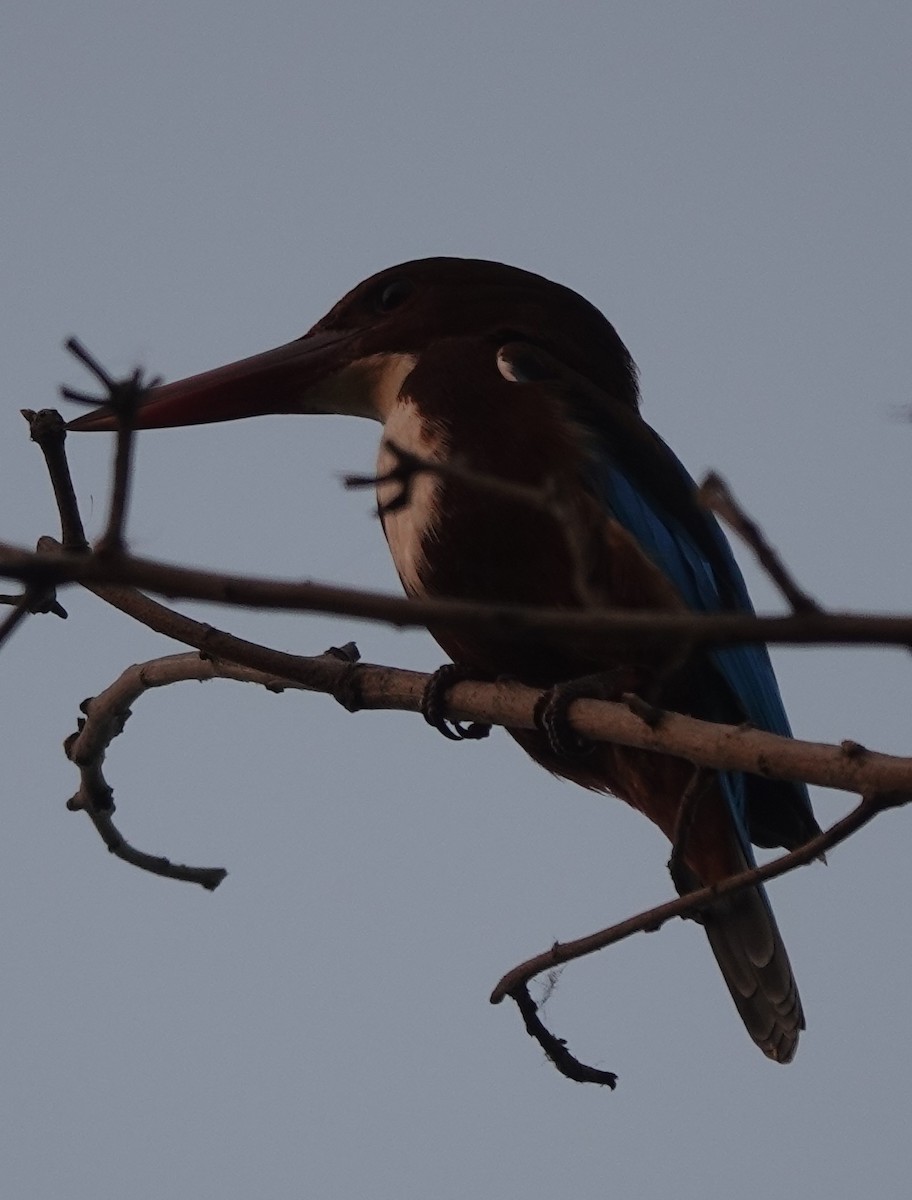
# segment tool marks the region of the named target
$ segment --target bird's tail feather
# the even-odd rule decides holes
[[[787,952],[763,888],[758,887],[745,890],[724,898],[704,913],[703,922],[709,942],[739,1013],[751,1037],[767,1056],[776,1062],[790,1062],[796,1052],[799,1033],[805,1026],[803,1010]]]

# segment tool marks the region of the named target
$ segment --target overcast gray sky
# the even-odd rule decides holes
[[[409,715],[346,714],[325,696],[271,696],[234,684],[188,685],[143,699],[108,761],[124,831],[146,849],[231,870],[218,894],[145,876],[109,858],[88,823],[63,808],[77,781],[60,748],[82,701],[131,663],[174,649],[88,596],[68,592],[69,621],[34,619],[2,653],[4,795],[0,873],[0,1189],[9,1197],[141,1198],[569,1196],[907,1197],[910,1168],[909,812],[890,813],[820,865],[775,884],[771,893],[803,993],[809,1026],[793,1066],[769,1064],[745,1036],[698,928],[678,925],[566,970],[546,1017],[580,1055],[621,1075],[615,1094],[560,1079],[522,1032],[515,1011],[487,1005],[490,986],[520,957],[669,897],[665,843],[649,824],[615,800],[592,796],[541,773],[501,734],[478,746],[451,746]],[[387,3],[6,2],[0,15],[0,268],[3,284],[2,537],[27,544],[56,528],[48,484],[17,410],[54,404],[58,382],[87,383],[60,343],[75,332],[114,370],[143,365],[174,379],[298,335],[361,277],[402,259],[440,253],[498,258],[545,274],[584,292],[615,324],[641,366],[645,414],[693,470],[721,469],[811,592],[829,605],[894,611],[910,606],[908,492],[912,431],[894,412],[910,402],[909,85],[912,13],[907,3]],[[276,419],[143,436],[129,536],[142,554],[233,569],[397,589],[369,495],[343,491],[339,474],[372,467],[377,427],[349,419]],[[911,665],[901,652],[790,650],[774,657],[797,734],[908,753]],[[429,637],[339,620],[184,607],[244,635],[307,654],[356,637],[366,659],[430,669],[441,660]],[[110,439],[86,436],[69,442],[81,500],[95,534],[104,518]],[[846,810],[846,796],[815,794],[822,823]],[[748,560],[745,569],[761,608],[779,603]]]

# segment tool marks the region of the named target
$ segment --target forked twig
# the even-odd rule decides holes
[[[103,555],[118,555],[124,552],[124,529],[131,476],[135,415],[148,391],[162,382],[159,376],[144,382],[142,368],[137,368],[128,376],[118,380],[112,377],[76,337],[70,337],[64,345],[96,378],[107,392],[107,396],[99,399],[67,387],[60,388],[61,395],[72,401],[110,408],[117,424],[115,459],[108,520],[105,531],[98,543],[96,552]]]
[[[570,559],[572,576],[576,597],[584,608],[598,608],[603,601],[592,586],[590,564],[598,559],[592,554],[591,535],[580,519],[578,511],[555,480],[550,480],[541,488],[473,469],[458,458],[439,461],[426,458],[404,449],[387,437],[382,444],[394,457],[394,466],[382,475],[348,474],[343,477],[344,486],[351,489],[375,487],[388,483],[399,484],[400,492],[381,506],[381,513],[394,512],[411,503],[414,481],[422,474],[434,475],[442,479],[456,481],[469,487],[530,508],[547,516],[555,522],[562,537]]]

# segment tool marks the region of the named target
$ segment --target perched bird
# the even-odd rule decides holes
[[[385,425],[378,463],[378,501],[389,548],[407,594],[578,609],[587,605],[667,611],[752,611],[741,574],[715,518],[697,504],[695,484],[674,454],[640,416],[636,366],[611,324],[578,293],[534,274],[489,261],[433,257],[384,270],[358,285],[303,337],[271,351],[151,391],[136,418],[137,428],[180,426],[273,413],[339,413],[371,418]],[[551,691],[537,730],[510,733],[545,768],[591,789],[613,793],[641,811],[673,841],[681,801],[694,772],[683,760],[603,743],[581,750],[561,720],[561,701],[589,687],[598,696],[636,689],[684,714],[791,734],[765,646],[745,645],[687,654],[644,640],[621,645],[577,637],[520,639],[498,631],[440,626],[430,632],[461,671],[483,678],[509,677]],[[681,890],[712,884],[755,863],[751,844],[793,848],[819,832],[803,785],[732,772],[709,773],[683,845],[675,881]],[[805,1019],[789,960],[764,890],[759,886],[718,902],[703,915],[705,932],[749,1035],[771,1059],[786,1063],[793,1057]],[[399,450],[439,464],[459,463],[463,472],[419,473],[404,486],[389,474]],[[70,429],[113,429],[111,413],[101,409],[71,423]],[[560,507],[529,504],[528,489],[560,498]],[[480,485],[468,471],[515,486],[495,491]]]

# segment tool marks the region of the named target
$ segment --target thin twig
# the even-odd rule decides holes
[[[51,589],[42,593],[26,591],[15,595],[7,594],[0,594],[0,605],[17,606],[25,600],[28,613],[33,614],[42,614],[51,613],[63,619],[67,619],[68,613],[57,600],[54,591]]]
[[[796,614],[822,613],[821,606],[799,586],[758,525],[739,504],[725,480],[717,472],[709,472],[699,488],[698,497],[701,504],[712,511],[729,525],[753,551],[760,564],[778,588]]]
[[[221,663],[194,653],[183,653],[132,666],[99,695],[83,702],[78,731],[65,742],[66,753],[80,770],[80,787],[68,803],[69,809],[87,813],[110,851],[123,860],[144,870],[169,878],[197,883],[208,890],[214,890],[228,873],[222,868],[192,867],[174,863],[164,857],[147,854],[129,844],[113,823],[113,792],[104,775],[102,767],[108,747],[122,731],[136,701],[148,690],[189,680],[205,681],[220,678],[256,683],[272,691],[280,691],[293,684],[267,673],[259,672],[230,663]]]
[[[580,1062],[567,1051],[562,1041],[549,1032],[539,1019],[527,985],[536,975],[604,949],[640,932],[655,932],[671,919],[691,917],[723,897],[775,878],[824,856],[826,851],[841,843],[883,811],[912,802],[912,792],[867,795],[854,810],[805,845],[772,861],[764,866],[745,871],[712,886],[688,893],[678,899],[642,912],[610,927],[570,942],[553,944],[549,949],[515,967],[498,982],[490,997],[491,1004],[498,1004],[508,997],[516,1003],[528,1032],[543,1048],[559,1072],[576,1081],[615,1084],[603,1076],[610,1075]]]
[[[519,985],[511,995],[518,1007],[528,1033],[542,1048],[548,1058],[560,1073],[574,1082],[591,1083],[615,1089],[618,1076],[612,1072],[600,1070],[582,1062],[570,1053],[564,1040],[556,1036],[547,1029],[538,1015],[538,1007],[524,985]]]
[[[555,943],[547,950],[516,966],[499,981],[491,995],[491,1003],[496,1004],[541,973],[606,948],[639,932],[653,932],[672,919],[691,916],[710,906],[719,899],[744,889],[776,878],[817,859],[852,835],[882,812],[912,802],[912,790],[867,794],[851,812],[802,846],[767,863],[638,914],[612,926],[569,942]]]
[[[61,534],[63,545],[70,552],[84,552],[89,548],[80,514],[64,445],[66,437],[66,428],[62,417],[56,410],[46,409],[38,411],[24,409],[20,411],[29,424],[30,438],[37,444],[43,453],[56,500],[61,523]]]
[[[83,403],[88,398],[91,403],[109,408],[117,421],[117,436],[109,515],[105,531],[98,543],[97,552],[102,555],[120,555],[124,548],[123,532],[130,489],[135,415],[148,391],[160,383],[158,376],[146,383],[141,368],[136,368],[130,375],[119,380],[112,377],[75,337],[70,337],[65,344],[67,349],[86,366],[106,390],[107,396],[99,400],[67,388],[61,388],[61,394],[68,399]]]
[[[0,623],[0,648],[8,640],[16,629],[32,611],[30,593],[28,590],[17,599],[12,609]]]
[[[575,506],[555,479],[550,479],[542,486],[534,486],[473,469],[457,457],[442,461],[425,458],[404,449],[388,438],[382,443],[394,457],[395,465],[382,475],[349,474],[342,477],[344,485],[351,489],[380,486],[385,483],[397,483],[401,489],[393,499],[383,504],[381,512],[393,512],[411,503],[413,481],[423,473],[454,481],[543,513],[554,521],[564,541],[571,563],[571,573],[576,597],[584,608],[597,608],[603,604],[603,598],[596,593],[591,584],[591,563],[597,560],[591,544],[591,537]]]
[[[859,644],[912,646],[912,617],[815,612],[760,618],[747,614],[645,613],[641,611],[593,611],[552,610],[513,605],[492,605],[450,600],[418,600],[320,584],[241,577],[235,574],[204,572],[131,556],[74,555],[71,548],[84,548],[85,542],[65,459],[60,464],[48,460],[66,537],[74,543],[62,551],[51,539],[40,539],[38,554],[0,542],[0,574],[43,589],[75,581],[89,587],[140,588],[173,597],[276,610],[324,612],[389,623],[401,628],[445,624],[454,628],[494,628],[500,636],[570,638],[587,637],[600,644],[626,643],[630,638],[660,644],[722,645],[748,641],[800,644]],[[505,484],[512,494],[516,485]]]
[[[384,511],[394,511],[407,505],[410,499],[409,491],[415,476],[425,473],[460,482],[510,501],[528,506],[549,513],[551,500],[549,490],[509,480],[472,469],[457,458],[440,461],[425,458],[404,449],[387,437],[382,443],[394,457],[395,465],[382,475],[349,474],[343,475],[343,485],[349,489],[362,489],[386,483],[395,483],[401,486],[404,493],[395,497],[384,506]]]

